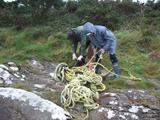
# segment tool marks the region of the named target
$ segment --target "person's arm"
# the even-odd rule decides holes
[[[76,52],[78,44],[78,41],[74,42],[73,41],[71,42],[72,46],[72,60],[76,60],[77,58]]]
[[[71,42],[72,46],[72,53],[75,54],[76,54],[78,43],[78,41],[76,41],[72,42],[74,41]]]
[[[81,50],[80,48],[80,54],[83,56],[85,56],[86,52],[86,49],[87,37],[86,35],[82,35],[81,38],[81,48],[80,46]]]

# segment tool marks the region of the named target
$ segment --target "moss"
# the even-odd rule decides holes
[[[25,83],[16,83],[11,86],[11,87],[19,89],[23,89],[28,91],[32,91],[32,89],[30,85]]]
[[[60,92],[48,90],[44,90],[42,93],[42,97],[51,101],[52,101],[57,104],[60,105]]]

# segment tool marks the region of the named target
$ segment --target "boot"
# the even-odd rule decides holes
[[[120,71],[118,63],[114,63],[113,66],[113,70],[115,74],[114,77],[115,79],[119,79],[120,75]]]

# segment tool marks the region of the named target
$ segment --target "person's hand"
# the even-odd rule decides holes
[[[72,59],[75,60],[77,60],[77,57],[75,53],[72,54]]]
[[[81,61],[83,57],[84,56],[80,55],[77,60],[80,61]]]
[[[104,55],[105,51],[104,49],[100,49],[99,51],[102,55],[103,53]]]
[[[93,54],[95,55],[97,51],[97,49],[95,48],[93,48]]]
[[[99,51],[100,55],[99,56],[102,60],[103,57],[102,56],[105,52],[105,50],[104,49],[100,49]]]

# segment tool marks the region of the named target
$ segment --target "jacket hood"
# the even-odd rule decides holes
[[[96,34],[96,30],[94,25],[92,23],[88,22],[83,25],[84,26],[84,30],[88,33],[92,33]]]

